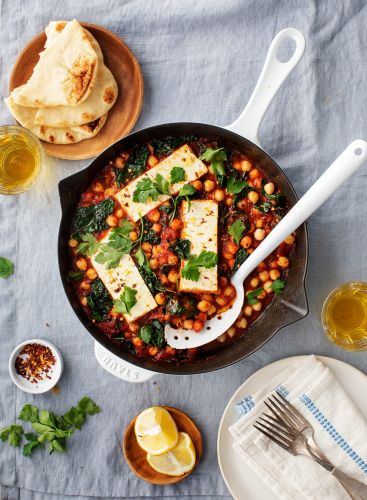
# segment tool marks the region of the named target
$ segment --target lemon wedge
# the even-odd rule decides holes
[[[177,446],[173,449],[159,456],[148,453],[147,456],[147,461],[153,469],[160,473],[171,476],[180,476],[192,470],[196,461],[196,454],[194,446],[190,437],[187,433],[179,432],[179,438]]]
[[[152,407],[143,411],[136,419],[134,428],[137,441],[141,448],[152,455],[161,455],[173,449],[178,444],[178,431],[175,423],[169,412],[165,409],[161,407]]]

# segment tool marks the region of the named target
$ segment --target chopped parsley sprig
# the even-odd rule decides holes
[[[182,269],[181,273],[183,278],[194,281],[199,281],[200,273],[199,269],[200,267],[208,269],[214,267],[217,263],[218,257],[216,253],[211,251],[207,251],[203,250],[199,255],[190,255],[185,265]]]

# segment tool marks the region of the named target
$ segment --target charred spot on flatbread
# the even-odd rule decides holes
[[[109,87],[107,88],[106,88],[103,95],[103,99],[106,103],[110,104],[114,101],[115,97],[115,93],[113,88]]]
[[[75,138],[73,134],[69,132],[66,132],[66,135],[67,139],[71,142],[75,142]]]

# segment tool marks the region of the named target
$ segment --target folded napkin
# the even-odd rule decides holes
[[[245,398],[236,404],[236,411],[243,416],[229,429],[234,438],[234,448],[239,458],[248,464],[278,497],[285,500],[351,499],[335,478],[310,458],[302,456],[292,456],[253,427],[253,424],[263,411],[269,412],[264,404],[264,400],[276,389],[295,406],[311,424],[315,431],[315,440],[318,446],[335,466],[339,467],[346,473],[367,484],[367,424],[355,406],[330,370],[316,356],[310,356],[302,362],[296,361],[272,379],[258,392]]]

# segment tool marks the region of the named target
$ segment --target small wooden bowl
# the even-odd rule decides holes
[[[202,437],[200,432],[193,420],[186,414],[180,410],[166,406],[162,406],[170,413],[176,424],[179,432],[186,432],[191,438],[196,451],[196,462],[194,468],[190,471],[181,476],[170,476],[162,474],[154,470],[149,464],[146,459],[146,452],[139,447],[135,435],[134,428],[136,417],[129,423],[124,436],[123,447],[125,458],[131,470],[140,478],[150,483],[160,485],[174,484],[181,481],[191,474],[198,464],[202,456],[203,446]]]
[[[94,137],[75,144],[61,145],[40,141],[48,155],[64,159],[73,160],[90,158],[96,156],[112,144],[130,132],[138,119],[143,102],[144,89],[142,72],[139,63],[127,45],[113,33],[99,26],[87,23],[81,23],[83,27],[89,30],[99,43],[103,53],[106,66],[111,70],[117,83],[119,92],[116,102],[108,114],[106,122],[101,131]],[[12,70],[9,85],[9,91],[27,82],[33,70],[39,59],[39,53],[43,50],[46,40],[46,34],[42,32],[34,37],[25,47],[19,55]]]

